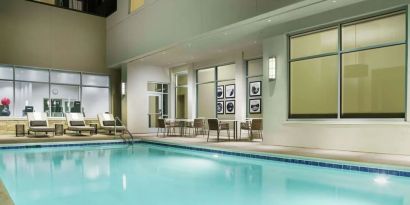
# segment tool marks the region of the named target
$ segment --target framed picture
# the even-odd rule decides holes
[[[216,87],[218,88],[217,89],[216,93],[217,99],[223,99],[224,97],[224,85],[220,85]]]
[[[250,97],[261,96],[262,94],[262,89],[261,85],[263,83],[260,81],[252,81],[254,82],[249,82],[249,95]]]
[[[228,100],[230,101],[225,101],[225,114],[235,114],[235,100]]]
[[[235,98],[235,84],[228,84],[230,85],[225,85],[225,98]]]
[[[224,101],[217,101],[216,108],[217,114],[224,114]]]
[[[260,114],[262,109],[261,99],[250,99],[249,102],[249,113],[252,114]]]

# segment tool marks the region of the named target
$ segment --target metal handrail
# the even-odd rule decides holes
[[[120,136],[124,141],[124,142],[128,143],[127,142],[131,144],[133,144],[134,140],[134,138],[130,131],[127,128],[124,124],[119,117],[115,117],[114,120],[114,136],[116,136],[117,123],[117,119],[124,127],[126,132],[127,132],[131,139],[128,142],[127,139],[123,136],[123,132]]]

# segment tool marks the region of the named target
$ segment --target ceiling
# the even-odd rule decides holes
[[[309,16],[364,1],[365,0],[306,0],[251,18],[204,34],[191,39],[176,43],[168,47],[137,57],[129,62],[147,64],[163,67],[173,67],[205,61],[215,58],[219,58],[224,55],[230,55],[242,51],[254,51],[261,52],[262,48],[262,41],[270,35],[275,32],[275,28],[279,25],[283,25],[289,22]]]

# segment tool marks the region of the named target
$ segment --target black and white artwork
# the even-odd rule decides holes
[[[261,96],[262,92],[261,81],[254,81],[249,83],[249,95],[250,97]]]
[[[230,101],[226,101],[225,104],[225,114],[235,114],[235,101],[233,100],[228,100]]]
[[[217,101],[216,107],[217,113],[218,114],[224,114],[224,101]]]
[[[235,84],[228,84],[230,85],[225,85],[225,98],[235,98]]]
[[[221,86],[217,86],[217,91],[216,96],[217,94],[217,99],[223,99],[224,97],[224,85],[219,85]]]
[[[261,99],[250,99],[249,102],[249,113],[252,114],[260,114],[261,112],[261,108],[262,110],[261,105],[262,107],[261,103]]]

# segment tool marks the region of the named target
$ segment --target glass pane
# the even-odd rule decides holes
[[[13,114],[13,90],[13,82],[11,81],[0,81],[0,116],[12,116]]]
[[[40,70],[30,69],[20,68],[16,68],[15,71],[15,79],[18,80],[24,81],[43,82],[49,82],[49,71],[47,70]]]
[[[0,79],[4,79],[13,80],[13,68],[11,67],[4,66],[0,66]]]
[[[164,115],[168,115],[168,94],[163,94],[162,97],[163,95],[162,101],[163,105],[162,106],[162,114]]]
[[[187,85],[187,74],[177,74],[176,77],[176,86],[182,86]]]
[[[387,47],[345,54],[342,57],[343,68],[342,89],[342,117],[404,117],[405,99],[405,57],[406,49],[405,45]]]
[[[100,75],[96,75],[84,74],[82,76],[82,84],[85,85],[92,86],[96,86],[109,87],[109,76]]]
[[[179,119],[187,119],[188,117],[188,88],[186,87],[178,87],[180,88],[176,88],[176,118]]]
[[[149,119],[148,120],[149,124],[149,128],[153,128],[157,127],[157,123],[160,116],[161,116],[160,109],[161,111],[160,102],[160,96],[158,95],[151,95],[149,96],[148,97],[148,115]]]
[[[215,69],[213,68],[207,68],[209,69],[204,69],[198,70],[198,74],[197,72],[198,77],[197,81],[198,83],[202,83],[206,82],[215,81]]]
[[[154,83],[149,82],[147,86],[147,90],[151,92],[162,92],[162,84]]]
[[[343,49],[351,49],[364,47],[381,44],[387,43],[398,42],[404,42],[406,38],[406,18],[405,14],[396,15],[373,20],[355,24],[351,25],[343,26],[342,31],[342,43]]]
[[[229,64],[231,65],[220,66],[217,68],[218,74],[218,80],[224,80],[235,79],[235,64]]]
[[[337,117],[338,107],[338,56],[330,56],[294,62],[292,61],[290,71],[291,79],[291,83],[290,87],[291,91],[290,108],[290,117],[315,117],[322,118]]]
[[[163,87],[163,93],[168,93],[168,84],[164,84],[162,85]]]
[[[247,76],[258,76],[263,74],[263,59],[255,59],[257,60],[252,60],[248,61],[247,67],[248,71],[247,72]]]
[[[136,11],[138,9],[144,5],[144,0],[130,0],[130,12]]]
[[[213,118],[215,117],[216,109],[216,105],[215,98],[216,100],[215,88],[215,84],[213,83],[207,83],[209,84],[204,84],[198,85],[198,117]]]
[[[70,84],[80,85],[81,77],[80,73],[65,72],[55,71],[51,71],[50,76],[51,83],[55,83]]]
[[[290,40],[291,48],[291,59],[304,57],[326,53],[333,52],[337,52],[338,46],[338,28],[327,30],[313,33],[301,36],[293,37]]]
[[[49,112],[49,83],[20,82],[15,82],[15,116],[25,116],[26,114],[25,109],[26,111],[26,106],[33,107],[34,111],[39,112]]]
[[[110,110],[109,105],[110,96],[109,98],[109,90],[110,89],[106,88],[86,87],[82,87],[82,103],[83,111],[86,117],[91,117],[96,118],[98,113],[99,114],[111,111]]]
[[[79,101],[79,86],[63,85],[51,85],[50,91],[51,99],[51,116],[56,117],[63,117],[64,113],[77,112],[74,107],[75,101]]]

